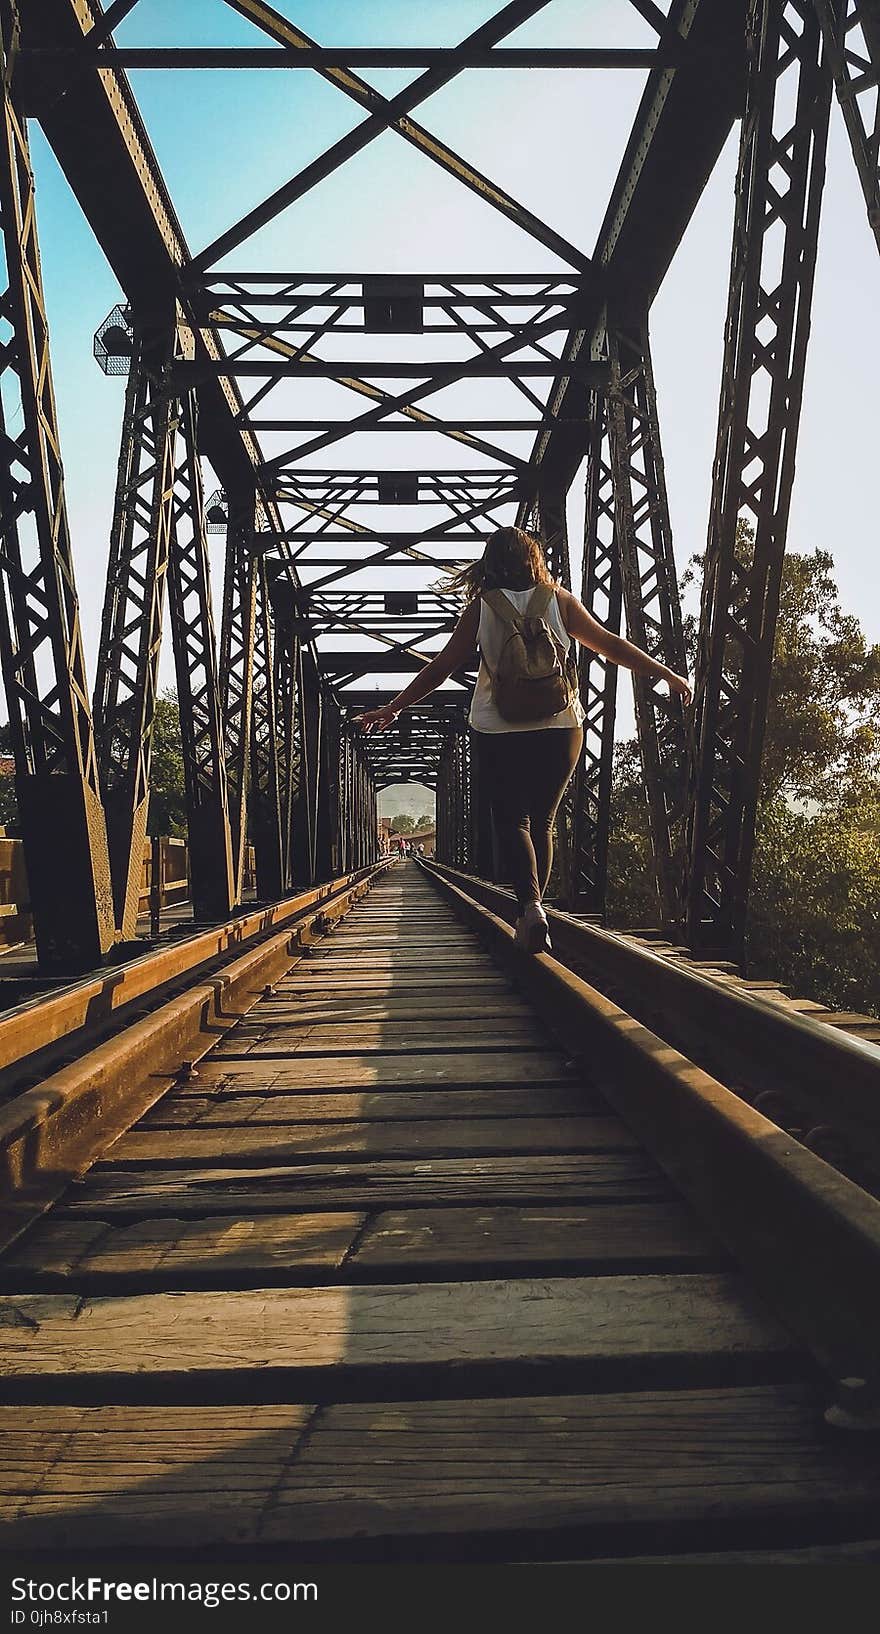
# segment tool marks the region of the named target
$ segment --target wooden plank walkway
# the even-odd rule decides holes
[[[515,989],[414,864],[398,864],[311,957],[301,959],[200,1066],[198,1075],[165,1096],[0,1262],[0,1415],[2,1542],[7,1549],[149,1548],[283,1551],[307,1543],[311,1559],[503,1559],[740,1558],[821,1549],[846,1561],[880,1537],[880,1474],[859,1448],[822,1428],[818,1382],[800,1353],[590,1084],[576,1074]]]

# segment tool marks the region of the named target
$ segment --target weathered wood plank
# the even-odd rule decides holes
[[[791,1351],[790,1341],[732,1274],[703,1274],[646,1277],[562,1278],[196,1293],[86,1298],[62,1294],[0,1295],[0,1369],[7,1379],[196,1374],[280,1370],[386,1368],[562,1362],[611,1364],[628,1359],[765,1358]]]
[[[482,1052],[529,1048],[547,1051],[549,1041],[546,1031],[534,1022],[513,1018],[494,1024],[484,1018],[456,1021],[453,1036],[448,1020],[358,1022],[357,1026],[340,1033],[339,1026],[322,1026],[299,1023],[275,1006],[256,1007],[247,1022],[240,1025],[230,1037],[229,1045],[250,1046],[273,1051],[283,1050],[293,1055],[313,1054],[358,1055],[366,1052],[395,1053],[406,1051],[462,1051],[462,1046]]]
[[[266,1087],[355,1089],[363,1086],[459,1084],[468,1088],[481,1084],[513,1085],[524,1083],[562,1084],[575,1082],[573,1074],[565,1070],[560,1054],[540,1051],[513,1054],[506,1052],[388,1055],[376,1053],[330,1059],[319,1057],[286,1057],[283,1052],[261,1049],[258,1041],[237,1051],[225,1042],[212,1055],[212,1066],[226,1065],[230,1060],[243,1059],[259,1063]]]
[[[0,1451],[5,1547],[21,1550],[168,1545],[357,1542],[398,1537],[400,1551],[417,1554],[419,1537],[457,1536],[470,1547],[524,1531],[554,1534],[588,1550],[601,1537],[603,1557],[638,1533],[648,1548],[658,1534],[685,1557],[721,1527],[734,1543],[750,1531],[754,1555],[790,1539],[792,1523],[812,1538],[812,1551],[864,1552],[880,1491],[877,1471],[838,1443],[816,1438],[814,1407],[777,1387],[465,1401],[329,1406],[317,1414],[308,1406],[0,1408]],[[840,1543],[840,1527],[849,1520],[853,1543]]]
[[[587,1208],[455,1208],[382,1211],[369,1221],[347,1269],[353,1277],[366,1270],[374,1274],[393,1268],[416,1271],[495,1265],[508,1268],[550,1263],[597,1267],[642,1264],[647,1268],[672,1260],[719,1261],[724,1253],[678,1204],[643,1204],[632,1206],[609,1204]]]
[[[279,986],[278,993],[279,1003],[283,1003],[287,1026],[292,1030],[319,1025],[339,1036],[340,1028],[357,1029],[364,1023],[389,1023],[397,1025],[410,1021],[438,1024],[466,1021],[480,1027],[504,1027],[509,1022],[535,1024],[533,1012],[511,995],[484,1002],[464,997],[453,999],[429,998],[423,994],[347,997],[341,994],[314,998],[288,998]]]
[[[113,1227],[104,1222],[50,1219],[37,1225],[0,1261],[0,1276],[21,1286],[26,1278],[37,1287],[121,1277],[155,1280],[158,1274],[167,1286],[175,1279],[212,1278],[216,1286],[233,1286],[239,1275],[282,1271],[293,1279],[306,1275],[326,1277],[338,1270],[365,1222],[365,1214],[318,1214],[266,1215],[211,1221],[148,1221]]]
[[[431,1156],[604,1151],[637,1150],[637,1144],[618,1118],[574,1117],[559,1121],[524,1117],[507,1119],[355,1121],[324,1124],[313,1122],[280,1128],[276,1126],[250,1127],[246,1124],[183,1130],[131,1130],[107,1150],[97,1168],[213,1164],[280,1164],[314,1160],[323,1155],[354,1159]]]
[[[640,1155],[607,1154],[575,1156],[451,1158],[415,1161],[379,1160],[366,1164],[306,1164],[280,1169],[261,1168],[249,1173],[236,1168],[148,1172],[92,1171],[81,1184],[71,1187],[57,1207],[59,1215],[174,1215],[179,1217],[260,1212],[363,1209],[379,1207],[489,1203],[510,1204],[662,1200],[670,1196],[670,1187],[652,1162]]]
[[[64,1290],[124,1285],[125,1292],[178,1286],[225,1287],[258,1286],[260,1278],[327,1281],[342,1268],[345,1282],[365,1280],[484,1272],[507,1276],[536,1267],[579,1267],[584,1274],[605,1270],[718,1268],[724,1254],[682,1210],[673,1205],[644,1204],[627,1208],[610,1204],[591,1208],[400,1210],[366,1214],[288,1214],[190,1220],[149,1220],[115,1226],[104,1221],[51,1218],[35,1226],[0,1262],[0,1278],[7,1288]]]
[[[471,1091],[464,1090],[370,1091],[337,1094],[304,1092],[260,1096],[240,1084],[233,1069],[219,1081],[214,1091],[182,1097],[171,1092],[137,1123],[137,1130],[221,1125],[325,1123],[355,1120],[468,1119],[495,1116],[507,1118],[518,1117],[566,1118],[590,1114],[607,1115],[607,1106],[600,1098],[576,1087],[569,1089],[532,1086],[525,1090],[490,1089]]]
[[[361,975],[346,964],[343,972],[326,972],[308,959],[301,959],[291,972],[291,985],[284,984],[284,990],[302,998],[315,997],[315,993],[350,993],[369,996],[379,993],[424,993],[424,971],[414,971],[409,975]],[[469,999],[471,994],[481,998],[500,993],[514,993],[514,986],[485,965],[485,974],[442,976],[442,989],[447,993],[460,993]]]

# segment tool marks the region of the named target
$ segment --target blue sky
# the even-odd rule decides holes
[[[832,550],[844,605],[858,613],[870,638],[880,639],[880,574],[876,536],[877,382],[880,377],[880,266],[839,112],[834,108],[801,436],[789,535],[791,548]],[[221,264],[294,270],[530,271],[563,269],[547,251],[524,236],[392,134],[388,133]],[[363,117],[354,104],[311,72],[171,73],[142,71],[131,78],[192,251],[196,251]],[[415,116],[588,253],[591,249],[644,80],[640,72],[560,73],[469,71],[421,107]],[[68,493],[87,652],[94,666],[124,386],[103,376],[91,356],[94,331],[121,294],[37,127],[31,127],[38,213]],[[711,180],[653,311],[651,325],[676,551],[681,566],[705,541],[729,261],[735,145],[732,140]],[[466,35],[491,13],[490,0],[374,0],[288,0],[279,8],[321,44],[446,44]],[[142,0],[116,34],[119,44],[268,44],[219,0]],[[627,0],[553,0],[544,13],[510,37],[509,44],[650,45],[655,37]],[[415,74],[365,71],[362,76],[388,95]],[[628,686],[619,729],[632,730]],[[438,463],[457,463],[452,445]],[[170,651],[165,652],[163,675],[171,680]],[[572,520],[583,509],[572,494]]]

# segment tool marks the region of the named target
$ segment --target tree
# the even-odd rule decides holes
[[[14,773],[0,773],[0,825],[10,828],[14,828],[18,821],[18,808]]]
[[[766,727],[746,949],[749,968],[791,984],[799,994],[837,1007],[880,1009],[877,971],[880,966],[880,733],[880,646],[868,644],[857,618],[841,609],[830,552],[817,550],[807,554],[789,553],[784,563]],[[636,744],[620,745],[615,758],[612,835],[609,859],[609,919],[620,926],[656,922],[646,810]],[[692,656],[696,637],[694,618],[687,619],[686,634]],[[695,558],[684,577],[683,585],[695,578]],[[745,555],[750,543],[747,535],[740,542]]]
[[[148,827],[149,834],[186,837],[187,825],[183,756],[177,695],[175,689],[168,689],[157,698],[153,727],[151,766],[151,787]]]
[[[401,813],[394,816],[391,821],[391,832],[397,834],[405,835],[413,832],[415,825],[414,820],[409,814]]]

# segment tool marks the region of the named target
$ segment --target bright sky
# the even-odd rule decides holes
[[[880,266],[840,114],[834,108],[807,379],[789,541],[791,548],[832,550],[844,605],[858,613],[870,638],[880,639],[876,497]],[[395,136],[389,132],[220,264],[246,270],[453,272],[565,271],[564,265]],[[136,71],[131,79],[192,252],[197,251],[364,117],[355,104],[310,71],[254,71],[250,73]],[[645,79],[641,72],[468,71],[418,109],[417,118],[589,255]],[[88,660],[95,661],[125,383],[104,377],[92,357],[93,332],[122,295],[37,127],[31,127],[39,222],[71,520]],[[679,567],[705,544],[730,244],[735,146],[732,140],[711,180],[653,311],[651,323],[672,517]],[[285,0],[278,7],[321,45],[442,45],[466,36],[496,9],[491,0]],[[270,43],[218,0],[142,0],[115,35],[118,45],[262,45]],[[554,0],[505,44],[651,46],[656,36],[626,0]],[[337,461],[456,467],[462,459],[449,441],[414,435],[346,446]],[[389,95],[417,74],[366,70],[361,76]],[[623,685],[619,732],[632,732],[629,686]],[[161,666],[166,683],[173,679],[169,641]],[[571,521],[582,516],[582,497],[572,491]],[[215,539],[217,588],[223,540]]]

